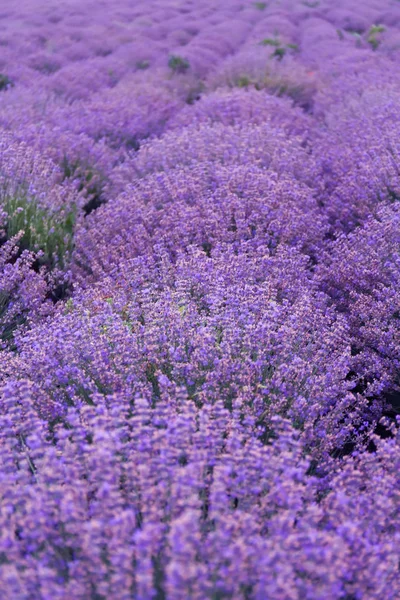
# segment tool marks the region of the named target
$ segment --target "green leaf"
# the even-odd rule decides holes
[[[190,65],[188,61],[182,57],[176,55],[172,55],[169,57],[168,64],[169,68],[175,73],[185,73],[190,67]]]

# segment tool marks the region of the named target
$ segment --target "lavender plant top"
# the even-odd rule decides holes
[[[395,0],[145,0],[0,0],[0,600],[396,600],[400,599],[400,69],[400,3]]]

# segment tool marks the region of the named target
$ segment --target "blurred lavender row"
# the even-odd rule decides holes
[[[62,0],[0,1],[0,600],[397,600],[400,596],[400,72],[400,2],[396,0],[223,0]]]

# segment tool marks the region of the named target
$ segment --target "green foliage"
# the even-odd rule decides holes
[[[276,49],[270,57],[279,59],[280,61],[285,55],[288,49],[295,52],[299,49],[297,44],[292,43],[284,44],[276,37],[269,37],[264,39],[260,43],[260,45],[265,46],[270,46]]]
[[[4,91],[14,86],[14,83],[13,82],[7,75],[0,73],[0,91]]]
[[[379,34],[383,33],[385,31],[385,27],[382,25],[372,25],[367,35],[367,41],[371,46],[373,50],[377,49],[380,43]]]
[[[304,107],[308,106],[311,100],[313,87],[310,82],[298,81],[297,77],[288,75],[284,76],[281,74],[268,71],[258,78],[251,78],[246,75],[237,76],[228,83],[232,87],[247,88],[253,85],[256,90],[268,90],[269,93],[279,96],[289,96],[298,105]]]
[[[75,210],[70,210],[63,213],[53,213],[39,206],[35,198],[29,198],[24,192],[8,196],[4,199],[3,210],[7,213],[6,224],[6,230],[8,239],[12,237],[22,230],[24,232],[19,243],[21,248],[33,251],[43,251],[44,255],[41,260],[45,264],[50,267],[57,264],[61,267],[65,267],[65,254],[72,252],[73,240],[73,232],[75,221]]]
[[[273,58],[277,58],[278,60],[282,60],[286,53],[286,48],[282,47],[279,47],[275,49],[272,55]]]
[[[371,46],[373,50],[376,50],[378,47],[380,43],[375,37],[368,38],[368,42]]]
[[[248,87],[251,83],[251,81],[248,76],[243,75],[245,76],[239,76],[236,81],[236,83],[237,87],[242,88]]]
[[[260,45],[267,46],[279,47],[280,45],[280,41],[276,38],[264,38],[260,43]]]
[[[147,60],[144,60],[136,62],[136,68],[140,70],[145,70],[149,68],[150,64],[151,63]]]
[[[190,67],[190,65],[188,61],[182,57],[181,57],[177,55],[172,55],[169,57],[168,64],[169,68],[175,73],[177,73],[181,74],[186,72]]]
[[[74,306],[72,298],[69,298],[65,303],[64,314],[69,314],[73,312]]]
[[[378,33],[381,33],[385,31],[385,27],[382,25],[372,25],[369,31],[369,35],[374,35]]]
[[[261,10],[265,10],[266,6],[267,8],[267,3],[265,2],[254,2],[254,5],[256,9]]]

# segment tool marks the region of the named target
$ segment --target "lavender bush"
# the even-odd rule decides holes
[[[0,6],[0,600],[395,600],[400,597],[400,214],[399,100],[400,4],[394,0],[288,0],[257,2],[246,0],[157,0],[137,1],[27,0]]]

